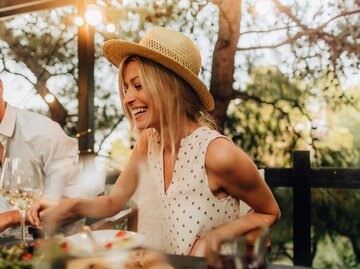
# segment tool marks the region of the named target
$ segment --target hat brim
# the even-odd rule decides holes
[[[210,112],[214,110],[215,106],[214,100],[212,96],[204,83],[188,69],[182,65],[158,52],[151,49],[145,47],[136,43],[123,40],[112,40],[106,41],[103,47],[103,53],[106,58],[114,65],[118,68],[123,59],[129,56],[134,55],[146,58],[158,63],[173,71],[174,72],[188,83],[194,90],[199,99],[201,106],[206,110],[204,111]]]

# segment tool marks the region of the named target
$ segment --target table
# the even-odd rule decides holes
[[[14,237],[0,237],[0,246],[5,244],[9,244],[13,243],[20,242],[20,239],[18,239]]]
[[[193,268],[200,269],[206,269],[208,268],[207,264],[207,260],[204,258],[196,257],[173,255],[167,254],[169,255],[166,255],[168,259],[168,262],[176,269],[189,269]]]
[[[195,257],[186,256],[174,255],[167,255],[168,260],[171,265],[177,269],[206,269],[208,268],[206,259],[205,258]],[[268,264],[265,269],[310,269],[309,267],[295,266],[286,265],[282,265]]]
[[[175,255],[167,254],[166,256],[168,260],[169,263],[176,269],[208,269],[207,262],[206,258],[187,256]],[[267,269],[310,269],[310,267],[294,266],[284,265],[280,265],[268,264],[266,268]],[[16,243],[19,242],[19,239],[6,237],[0,237],[0,246],[6,244]]]
[[[308,269],[311,267],[296,266],[286,265],[270,264],[266,266],[266,269]]]

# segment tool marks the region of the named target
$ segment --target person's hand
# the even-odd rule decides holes
[[[42,199],[37,202],[31,207],[26,211],[26,215],[27,219],[31,224],[36,226],[39,227],[41,223],[41,215],[44,215],[44,211],[45,212],[51,208],[56,206],[57,205],[53,203]]]
[[[221,244],[225,241],[234,238],[235,234],[229,233],[224,228],[224,226],[211,231],[204,237],[197,240],[194,244],[189,254],[191,256],[195,256],[206,257],[211,268],[222,268],[223,266],[220,259],[220,254],[219,252]],[[265,246],[265,252],[269,252],[271,248],[269,236],[268,232],[264,232],[264,228],[260,227],[252,230],[246,233],[246,245],[249,250],[253,248],[258,237],[265,235],[264,248]]]
[[[204,257],[205,255],[206,243],[204,238],[199,238],[201,239],[197,239],[191,249],[189,255],[191,256]]]
[[[225,240],[231,238],[219,230],[215,229],[207,234],[206,236],[197,240],[196,241],[193,246],[189,254],[191,256],[193,256],[206,257],[208,261],[208,264],[214,268],[221,268],[221,264],[218,258],[218,253],[221,243]]]
[[[0,214],[0,233],[8,228],[16,226],[20,224],[20,219],[19,212],[16,210],[11,210],[13,211],[8,211]]]
[[[54,224],[60,223],[62,219],[66,219],[66,216],[63,217],[62,211],[66,212],[71,210],[70,209],[68,205],[67,200],[61,200],[61,202],[49,200],[41,199],[30,208],[27,212],[27,217],[29,222],[33,225],[38,227],[42,225],[46,222],[50,221]]]
[[[64,199],[57,203],[52,201],[48,201],[42,200],[35,204],[28,212],[28,218],[31,223],[37,226],[42,226],[50,232],[50,233],[55,230],[61,225],[73,220],[76,215],[73,211],[73,208],[76,203],[77,199]]]

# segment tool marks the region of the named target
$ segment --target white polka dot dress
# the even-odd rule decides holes
[[[239,215],[239,202],[231,196],[221,199],[214,196],[209,187],[205,166],[205,154],[210,141],[223,136],[216,131],[206,127],[201,127],[182,140],[174,168],[172,181],[165,194],[164,188],[163,153],[158,135],[153,134],[149,137],[148,158],[148,166],[146,174],[146,184],[138,188],[136,197],[143,197],[136,201],[139,209],[138,232],[144,234],[147,239],[149,246],[156,245],[163,251],[173,254],[188,255],[196,239],[203,237],[211,230],[224,223],[237,219]],[[153,192],[150,199],[148,192]]]

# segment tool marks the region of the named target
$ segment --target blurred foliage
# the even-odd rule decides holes
[[[300,80],[290,79],[275,67],[252,67],[249,71],[250,82],[245,86],[248,96],[257,96],[245,102],[233,102],[228,109],[229,117],[225,129],[226,134],[240,147],[246,151],[261,167],[291,167],[291,151],[307,149],[311,151],[313,167],[354,167],[359,164],[360,149],[354,145],[353,135],[360,133],[359,125],[355,124],[360,117],[359,111],[351,107],[338,103],[337,112],[323,104],[324,96],[317,96],[317,100]],[[359,247],[360,214],[357,208],[360,203],[360,192],[355,190],[312,189],[312,238],[314,266],[330,268],[337,268],[341,266],[353,268],[358,258],[355,254]],[[272,230],[272,251],[270,260],[287,262],[291,260],[293,247],[292,243],[292,191],[284,188],[278,188],[273,190],[282,211],[282,217]],[[339,235],[343,236],[341,240],[348,246],[339,254],[325,257],[321,254],[329,246],[323,242],[336,241],[341,237]],[[345,126],[342,117],[346,117],[352,130]],[[352,112],[354,121],[350,121],[346,114]],[[327,121],[325,125],[320,124],[324,117]],[[358,91],[353,91],[353,96],[357,98]],[[329,267],[332,262],[333,266]]]
[[[110,157],[111,159],[116,161],[118,164],[117,166],[120,171],[126,166],[128,160],[129,160],[131,152],[130,148],[124,145],[123,140],[122,142],[119,138],[118,140],[114,141],[110,152]]]
[[[95,129],[96,151],[111,156],[127,156],[128,151],[122,142],[114,142],[112,150],[104,153],[102,147],[114,131],[122,131],[123,115],[118,97],[116,71],[102,56],[101,46],[106,39],[119,38],[136,41],[153,25],[167,26],[184,32],[197,43],[203,56],[202,80],[209,86],[212,69],[217,67],[212,65],[214,47],[219,34],[218,3],[242,4],[241,30],[238,51],[235,56],[235,68],[232,94],[228,96],[216,95],[231,101],[230,105],[221,109],[227,109],[227,119],[223,130],[234,142],[252,157],[259,166],[274,167],[291,167],[291,151],[298,149],[310,150],[314,167],[360,167],[360,96],[358,84],[350,88],[348,82],[359,74],[360,3],[355,0],[301,1],[272,1],[272,9],[264,16],[257,14],[254,0],[238,1],[136,0],[132,1],[112,0],[98,1],[117,27],[116,33],[106,33],[104,26],[99,27],[95,36]],[[42,109],[41,113],[53,116],[53,111],[63,111],[64,128],[71,135],[77,134],[77,81],[78,77],[77,42],[77,30],[73,23],[74,8],[68,7],[59,9],[23,15],[0,22],[0,72],[11,73],[33,87],[34,91],[42,96],[47,92],[54,94],[59,101],[56,108],[49,111]],[[330,268],[332,259],[315,248],[336,240],[344,242],[344,247],[337,247],[338,261],[333,263],[340,267],[353,267],[360,259],[358,251],[359,237],[359,213],[355,206],[359,204],[359,191],[329,190],[313,190],[313,236],[314,248],[314,266]],[[273,190],[282,210],[282,219],[274,226],[272,231],[273,259],[292,261],[292,194],[290,189],[278,188]]]
[[[246,91],[250,98],[245,101],[234,101],[228,108],[229,118],[225,126],[225,132],[238,145],[248,153],[259,166],[274,167],[288,167],[291,163],[291,151],[296,150],[310,150],[313,156],[312,161],[315,166],[350,167],[357,164],[360,154],[360,149],[354,145],[353,136],[354,132],[342,124],[340,111],[344,109],[351,110],[355,119],[359,119],[360,113],[353,108],[342,104],[338,104],[339,113],[335,113],[327,104],[323,95],[313,96],[310,89],[300,81],[296,79],[290,79],[276,67],[252,67],[249,71],[250,82],[246,84]]]

